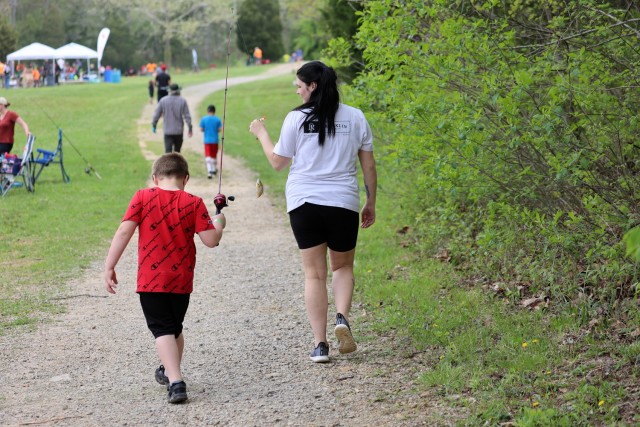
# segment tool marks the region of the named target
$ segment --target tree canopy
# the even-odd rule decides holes
[[[285,52],[282,37],[283,28],[280,17],[280,10],[278,0],[244,0],[239,7],[236,32],[237,32],[237,45],[238,49],[248,54],[253,52],[254,47],[260,47],[263,52],[263,58],[275,61],[280,60]]]

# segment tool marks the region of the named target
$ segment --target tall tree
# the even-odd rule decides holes
[[[0,18],[0,60],[4,60],[8,54],[16,50],[17,48],[17,42],[18,36],[14,28],[9,24],[8,20],[4,18]]]
[[[21,24],[15,26],[19,29],[19,44],[24,45],[34,42],[38,42],[49,45],[55,48],[64,44],[65,40],[65,35],[64,16],[59,3],[46,0],[24,0],[17,3],[16,22]]]
[[[300,33],[299,28],[303,22],[316,23],[321,18],[319,7],[309,8],[309,4],[308,0],[280,0],[281,12],[281,17],[283,28],[283,39],[286,52],[291,52],[300,47],[299,42],[295,41],[296,36]],[[314,35],[318,38],[322,32],[318,32]]]
[[[148,33],[162,41],[164,62],[170,65],[173,61],[172,46],[172,41],[176,40],[188,45],[190,40],[194,39],[198,32],[215,22],[219,22],[229,19],[232,12],[224,0],[111,0],[112,3],[128,13],[135,13],[144,17],[148,22],[147,27]]]
[[[245,0],[240,6],[238,12],[237,30],[238,34],[237,40],[238,48],[248,54],[252,52],[254,47],[259,46],[263,51],[263,57],[273,60],[279,60],[285,53],[282,37],[283,28],[280,16],[280,12],[278,0]]]
[[[133,58],[136,47],[132,41],[133,39],[130,27],[126,21],[126,16],[122,11],[116,10],[110,10],[107,14],[104,25],[111,30],[101,63],[105,65],[109,65],[122,70],[126,70],[135,62]]]

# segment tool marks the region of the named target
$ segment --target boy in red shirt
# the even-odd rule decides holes
[[[139,229],[137,290],[148,327],[155,337],[156,348],[162,364],[155,372],[157,382],[167,386],[169,403],[179,403],[187,400],[186,385],[183,381],[180,366],[184,348],[183,323],[192,290],[196,256],[194,234],[198,234],[205,246],[213,248],[219,244],[226,224],[226,219],[222,213],[211,218],[202,198],[186,193],[184,188],[189,179],[188,162],[178,153],[168,153],[155,160],[152,170],[152,176],[155,187],[143,189],[136,192],[114,237],[106,259],[104,278],[107,292],[115,294],[118,283],[115,268],[137,227]]]

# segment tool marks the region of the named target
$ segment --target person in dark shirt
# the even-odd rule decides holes
[[[160,68],[162,69],[158,72],[155,78],[155,83],[158,89],[157,92],[157,98],[158,102],[164,97],[168,95],[169,91],[169,87],[171,84],[171,79],[170,75],[166,72],[167,66],[163,63]]]

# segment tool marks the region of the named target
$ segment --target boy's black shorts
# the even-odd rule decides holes
[[[289,212],[291,226],[299,248],[306,249],[325,243],[332,250],[338,252],[348,252],[356,247],[357,238],[359,227],[359,216],[358,212],[343,208],[305,203],[303,205]]]
[[[152,292],[139,292],[140,301],[145,318],[149,329],[156,338],[167,335],[174,335],[177,339],[183,330],[183,323],[189,304],[190,298],[190,294],[159,293]]]

